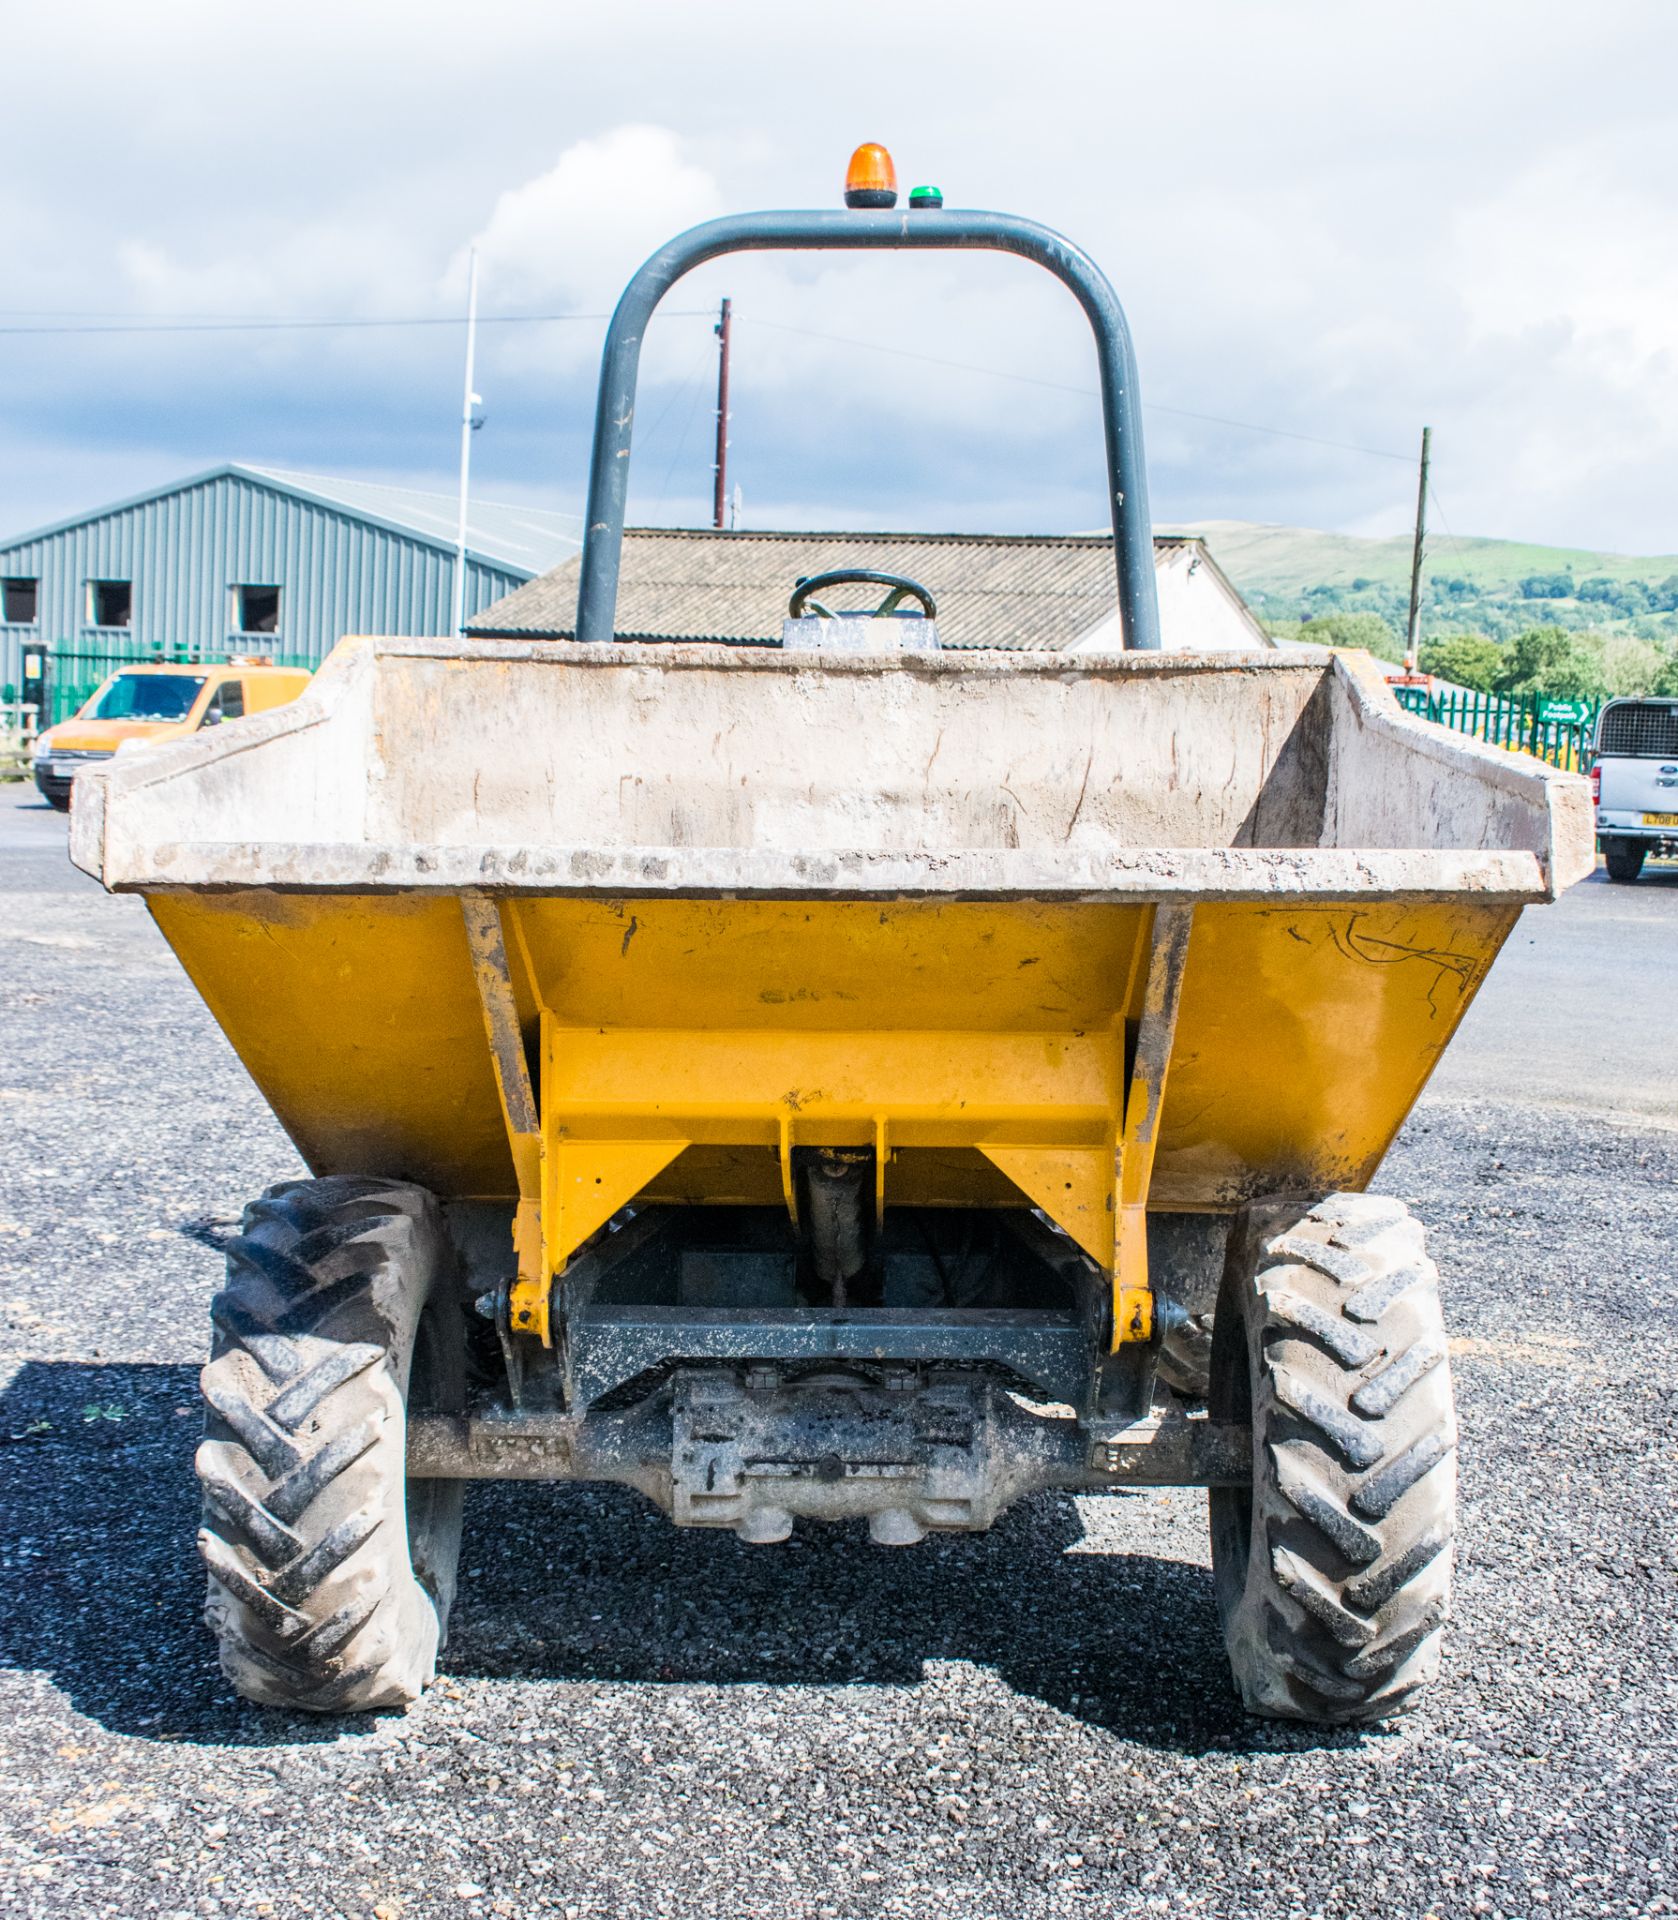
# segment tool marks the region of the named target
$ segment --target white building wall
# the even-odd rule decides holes
[[[1249,651],[1274,644],[1205,556],[1198,541],[1156,553],[1156,576],[1163,650],[1193,652]],[[1110,651],[1123,644],[1116,610],[1068,648],[1067,652]]]

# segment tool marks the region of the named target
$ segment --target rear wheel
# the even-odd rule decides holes
[[[1632,882],[1637,880],[1643,867],[1646,850],[1641,842],[1624,838],[1604,839],[1603,848],[1609,879],[1616,882]]]
[[[218,1637],[223,1668],[239,1694],[260,1703],[327,1713],[397,1706],[415,1700],[432,1679],[454,1589],[461,1523],[462,1483],[407,1480],[406,1407],[456,1411],[462,1404],[464,1348],[452,1253],[436,1199],[420,1188],[396,1182],[340,1177],[275,1186],[246,1210],[242,1233],[228,1245],[228,1285],[213,1303],[214,1345],[202,1381],[208,1412],[197,1464],[205,1502],[199,1545],[210,1574],[206,1620]]]
[[[1188,1314],[1164,1334],[1156,1361],[1157,1379],[1181,1399],[1197,1403],[1205,1400],[1209,1389],[1209,1371],[1213,1332],[1213,1313]]]
[[[1254,1450],[1253,1486],[1211,1491],[1212,1557],[1219,1609],[1235,1681],[1249,1712],[1339,1724],[1378,1719],[1406,1710],[1436,1673],[1448,1600],[1455,1503],[1455,1423],[1436,1270],[1426,1255],[1422,1228],[1396,1200],[1338,1193],[1308,1208],[1297,1202],[1265,1201],[1245,1209],[1232,1236],[1214,1334],[1210,1386],[1212,1418],[1251,1422]]]

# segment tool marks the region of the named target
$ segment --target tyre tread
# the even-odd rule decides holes
[[[422,1314],[453,1300],[447,1245],[436,1200],[417,1187],[374,1179],[328,1178],[277,1185],[247,1208],[240,1235],[228,1243],[228,1283],[212,1304],[213,1353],[201,1376],[208,1421],[197,1464],[205,1503],[199,1546],[209,1577],[205,1619],[219,1637],[223,1667],[239,1693],[261,1703],[321,1712],[356,1711],[408,1703],[431,1679],[447,1610],[415,1574],[408,1531],[404,1406],[411,1352]],[[447,1562],[458,1541],[459,1497],[444,1499],[426,1543],[434,1565]]]
[[[1383,1718],[1411,1707],[1437,1667],[1448,1602],[1455,1495],[1454,1416],[1437,1280],[1419,1225],[1396,1200],[1337,1193],[1313,1206],[1293,1201],[1255,1202],[1236,1225],[1218,1316],[1231,1315],[1232,1333],[1214,1353],[1213,1415],[1226,1418],[1238,1389],[1251,1395],[1256,1485],[1214,1504],[1214,1558],[1226,1640],[1239,1689],[1250,1710],[1267,1715],[1347,1724]]]

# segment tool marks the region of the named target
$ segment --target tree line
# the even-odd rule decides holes
[[[1570,574],[1536,574],[1520,581],[1518,599],[1493,598],[1471,583],[1442,580],[1432,582],[1417,663],[1423,671],[1478,692],[1510,696],[1539,692],[1565,698],[1600,699],[1616,695],[1678,695],[1678,574],[1654,584],[1591,578],[1575,583]],[[1401,592],[1360,580],[1350,588],[1310,588],[1303,597],[1302,618],[1266,621],[1277,638],[1362,648],[1387,661],[1402,662],[1407,609]],[[1586,608],[1598,609],[1596,622],[1577,617]],[[1558,590],[1566,585],[1565,607]]]

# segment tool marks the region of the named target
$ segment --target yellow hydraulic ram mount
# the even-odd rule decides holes
[[[1154,1302],[1147,1272],[1146,1205],[1195,909],[1183,906],[1038,906],[1028,902],[701,901],[496,898],[473,891],[461,903],[518,1189],[510,1329],[552,1344],[551,1298],[574,1254],[627,1203],[785,1205],[796,1223],[795,1147],[873,1151],[877,1221],[889,1204],[1039,1207],[1112,1277],[1112,1346],[1152,1339]]]

